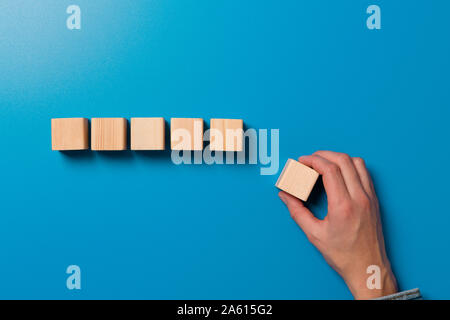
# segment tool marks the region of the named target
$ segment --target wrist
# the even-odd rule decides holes
[[[367,266],[360,268],[356,271],[356,270],[348,277],[344,279],[352,294],[356,300],[367,300],[376,298],[396,293],[398,291],[395,277],[391,269],[389,264],[386,265],[378,266],[380,268],[372,273],[367,273]]]

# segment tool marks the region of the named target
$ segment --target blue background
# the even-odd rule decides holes
[[[278,175],[260,176],[260,165],[173,165],[169,152],[73,153],[51,152],[49,120],[53,117],[130,117],[134,116],[201,117],[208,123],[211,117],[243,118],[248,128],[280,128],[280,168],[286,160],[326,148],[365,158],[376,183],[389,255],[401,289],[420,287],[425,298],[448,299],[449,243],[450,212],[448,208],[449,154],[448,140],[450,51],[448,14],[450,9],[449,1],[362,1],[160,0],[154,1],[58,0],[1,0],[0,5],[0,298],[71,298],[308,299],[349,299],[351,295],[343,282],[294,223],[278,197],[274,184]],[[66,289],[66,267],[72,263],[82,267],[82,291]],[[383,29],[371,31],[366,28],[366,8],[371,4],[381,5]],[[82,30],[66,29],[66,7],[72,3],[82,7]],[[320,189],[311,206],[320,218],[326,214],[326,200]]]

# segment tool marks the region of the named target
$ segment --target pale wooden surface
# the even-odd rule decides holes
[[[276,183],[276,187],[306,202],[319,176],[319,173],[309,167],[304,165],[299,162],[289,158],[286,164]]]
[[[199,118],[171,118],[171,150],[203,150],[203,119]]]
[[[165,150],[165,123],[164,118],[158,117],[160,118],[131,118],[131,150]]]
[[[210,150],[215,151],[232,151],[239,152],[243,151],[243,119],[210,119]]]
[[[124,118],[91,118],[91,149],[98,151],[110,151],[127,150],[127,120]]]
[[[89,148],[88,135],[88,119],[84,118],[59,118],[55,119],[51,119],[52,149],[61,151],[70,150],[84,150]]]

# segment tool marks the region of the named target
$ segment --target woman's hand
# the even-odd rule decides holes
[[[300,200],[282,191],[278,194],[287,206],[292,217],[305,233],[311,243],[321,252],[325,259],[342,277],[348,286],[355,299],[370,299],[391,294],[397,292],[397,285],[386,253],[379,212],[379,205],[372,181],[364,162],[361,158],[352,158],[346,154],[327,151],[318,151],[312,155],[299,157],[300,162],[314,169],[322,175],[324,185],[328,200],[328,214],[324,220],[317,219],[304,205]],[[369,289],[367,285],[368,274],[366,269],[372,265],[378,266],[380,270],[381,289]]]

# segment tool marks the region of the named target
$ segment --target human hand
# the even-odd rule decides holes
[[[324,186],[328,200],[328,215],[322,220],[315,218],[311,211],[305,207],[302,201],[282,191],[278,195],[287,206],[292,217],[305,233],[310,242],[321,252],[328,264],[340,274],[356,299],[370,299],[387,295],[397,292],[397,285],[386,253],[379,212],[379,205],[372,181],[364,162],[361,158],[352,158],[346,154],[327,151],[317,151],[313,155],[300,157],[298,161],[314,169],[322,175]],[[381,289],[369,289],[366,283],[369,276],[366,272],[369,265],[375,265],[379,267],[381,272]]]

